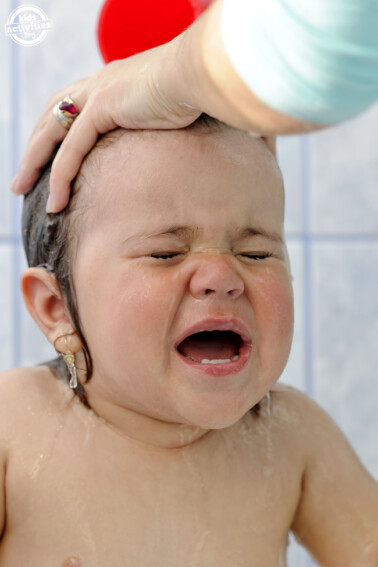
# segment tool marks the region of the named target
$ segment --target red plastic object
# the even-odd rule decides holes
[[[169,41],[181,33],[208,7],[212,0],[106,0],[99,15],[97,34],[100,51],[105,62],[108,63],[113,60],[124,58],[157,46]]]

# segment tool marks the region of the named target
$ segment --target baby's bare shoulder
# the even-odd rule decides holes
[[[0,373],[0,444],[2,439],[14,437],[19,430],[27,426],[28,417],[43,412],[48,408],[50,412],[54,412],[54,407],[73,396],[59,379],[55,377],[49,367],[45,366],[35,366],[37,367],[18,368],[5,371]]]
[[[271,413],[277,437],[282,442],[292,446],[303,458],[307,463],[324,457],[324,448],[332,444],[335,451],[341,449],[348,443],[337,425],[330,416],[318,403],[303,392],[291,386],[279,382],[271,391]]]
[[[14,410],[23,405],[25,408],[25,403],[40,400],[44,397],[45,390],[43,386],[49,382],[49,371],[47,367],[43,366],[36,367],[16,368],[10,370],[4,371],[0,373],[0,404],[2,411],[8,412]]]
[[[249,412],[241,419],[242,428],[247,427],[249,434],[248,438],[253,439],[256,435],[259,439],[269,436],[269,442],[274,444],[276,450],[281,448],[283,452],[293,449],[298,456],[302,455],[301,463],[309,450],[308,443],[308,437],[313,435],[314,427],[318,428],[321,423],[326,430],[332,421],[316,402],[304,393],[294,387],[279,383],[272,388],[267,396],[262,399],[258,405],[258,409]]]
[[[275,466],[279,464],[280,470],[285,470],[287,475],[291,475],[293,479],[301,479],[306,467],[309,453],[314,447],[309,447],[309,439],[313,431],[314,423],[321,418],[322,409],[305,394],[295,388],[282,384],[278,384],[260,402],[257,411],[250,411],[241,419],[239,427],[231,428],[241,440],[244,448],[244,439],[247,444],[247,456],[248,450],[252,452],[254,459],[259,458],[263,460],[268,453],[274,455]]]
[[[14,426],[19,415],[25,407],[26,404],[33,403],[37,396],[39,388],[37,384],[41,379],[40,375],[41,373],[38,369],[30,368],[16,368],[10,370],[4,371],[0,373],[0,435],[8,430],[14,430]]]
[[[18,368],[0,373],[0,541],[5,524],[5,485],[6,473],[12,455],[19,445],[22,438],[26,439],[25,431],[31,432],[29,415],[44,408],[42,382],[46,377],[46,368],[40,368]]]
[[[302,433],[309,432],[313,432],[314,424],[319,426],[322,422],[325,427],[329,426],[329,416],[313,399],[303,392],[291,386],[281,383],[275,385],[271,391],[272,405],[272,412],[275,420],[282,426],[293,426],[298,431],[297,425],[300,424]]]
[[[351,566],[358,565],[369,567],[378,565],[378,484],[362,465],[357,455],[345,436],[333,420],[317,403],[300,391],[284,385],[277,385],[272,392],[272,406],[276,421],[291,428],[292,438],[299,451],[304,456],[305,466],[302,482],[302,493],[291,528],[320,563],[331,567],[340,565]]]
[[[61,384],[61,390],[66,390],[65,386],[61,380],[55,375],[49,365],[43,364],[37,366],[16,368],[0,372],[0,386],[2,395],[7,391],[10,395],[19,393],[20,389],[23,391],[27,391],[29,395],[36,395],[38,398],[45,397],[46,392],[50,397],[55,392],[58,396],[57,384]]]
[[[270,392],[273,397],[275,401],[275,408],[278,404],[284,406],[290,405],[294,409],[302,410],[300,409],[309,402],[311,404],[312,400],[309,396],[300,390],[294,387],[281,382],[276,383]]]
[[[325,443],[329,444],[331,438],[335,444],[343,444],[345,439],[339,428],[330,416],[318,403],[303,392],[291,386],[279,382],[271,391],[272,405],[272,413],[275,422],[280,429],[285,431],[291,435],[297,445],[299,451],[301,446],[309,458],[316,458],[318,452],[322,451]]]

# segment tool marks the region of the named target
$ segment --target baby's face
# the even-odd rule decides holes
[[[97,150],[97,158],[84,172],[87,183],[79,197],[91,213],[84,217],[74,269],[74,278],[79,314],[94,364],[94,374],[87,387],[90,397],[106,398],[109,403],[166,421],[216,429],[233,424],[269,391],[284,370],[291,344],[293,320],[292,290],[287,253],[283,238],[284,196],[280,173],[273,156],[262,141],[232,129],[215,134],[194,134],[187,131],[123,133],[108,147]],[[209,327],[224,331],[199,335],[178,344],[185,336]],[[233,359],[229,362],[200,362]]]

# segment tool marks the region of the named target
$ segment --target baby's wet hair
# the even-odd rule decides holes
[[[59,213],[55,214],[46,212],[46,205],[49,194],[51,169],[54,158],[59,148],[59,145],[42,171],[39,178],[30,192],[25,196],[22,217],[22,237],[26,256],[29,267],[40,267],[46,269],[54,275],[57,283],[70,315],[73,326],[82,343],[85,362],[84,379],[83,384],[78,378],[78,385],[74,392],[85,406],[90,407],[84,385],[91,379],[93,372],[93,360],[82,329],[72,273],[72,269],[80,237],[80,226],[87,213],[85,208],[78,204],[78,197],[81,187],[85,181],[85,176],[82,171],[83,165],[72,185],[71,195],[67,207]],[[183,129],[195,134],[200,135],[219,133],[231,127],[203,113],[196,121]],[[96,156],[98,151],[111,145],[120,137],[119,129],[100,137],[92,151],[88,154],[83,163],[90,165],[96,162]],[[70,375],[67,367],[61,355],[46,363],[55,375],[69,383]],[[254,413],[258,414],[259,404],[252,408]]]
[[[79,312],[77,307],[75,290],[71,268],[78,242],[77,213],[75,209],[77,198],[77,191],[74,181],[72,193],[69,203],[63,211],[57,214],[46,213],[46,205],[49,194],[51,167],[58,148],[57,148],[42,171],[39,178],[30,192],[25,196],[22,215],[22,234],[24,249],[29,267],[40,267],[46,269],[54,275],[67,307],[74,327],[83,344],[83,351],[86,365],[85,374],[85,381],[89,380],[93,371],[93,363],[87,343],[81,328]],[[62,356],[58,356],[57,358],[46,363],[51,369],[55,375],[68,382],[71,378]],[[90,407],[83,384],[78,379],[78,386],[74,391],[85,406]]]

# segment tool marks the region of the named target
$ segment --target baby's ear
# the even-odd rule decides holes
[[[21,288],[25,304],[29,312],[51,344],[54,344],[56,337],[71,333],[74,331],[72,324],[67,314],[64,301],[60,290],[54,275],[44,268],[40,267],[32,267],[24,271],[21,277]]]
[[[263,136],[262,138],[274,156],[276,158],[277,158],[276,147],[276,142],[277,138],[274,136]]]

